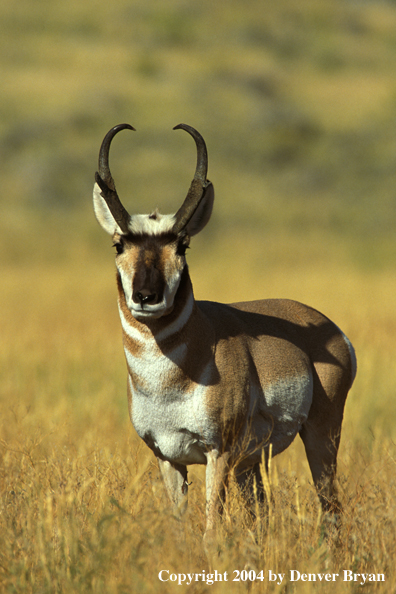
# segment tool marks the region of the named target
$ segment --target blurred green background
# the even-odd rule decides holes
[[[102,233],[91,217],[91,193],[100,142],[110,126],[126,121],[137,129],[136,133],[123,132],[115,140],[110,161],[120,196],[130,211],[146,212],[158,205],[163,212],[176,211],[187,190],[195,167],[195,149],[190,137],[171,128],[182,121],[196,127],[205,137],[209,152],[209,177],[214,183],[217,197],[214,215],[201,243],[200,252],[209,256],[214,248],[228,243],[242,248],[248,232],[247,257],[255,245],[261,266],[294,265],[303,258],[321,266],[332,259],[364,269],[396,267],[396,2],[376,0],[242,0],[143,0],[84,0],[3,0],[0,6],[0,61],[1,75],[0,116],[1,184],[0,255],[5,265],[46,258],[57,262],[68,256],[69,243],[75,239],[89,248],[104,244]],[[273,240],[279,243],[273,254],[270,250]]]

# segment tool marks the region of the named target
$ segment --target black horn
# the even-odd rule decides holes
[[[180,233],[190,220],[198,207],[205,193],[206,189],[211,183],[206,179],[208,164],[208,159],[206,145],[202,136],[193,128],[185,124],[179,124],[172,129],[182,129],[189,133],[194,138],[197,149],[197,164],[195,174],[186,197],[182,205],[175,215],[175,223],[173,229],[174,233]]]
[[[99,170],[95,175],[95,180],[101,190],[101,195],[104,199],[112,215],[123,233],[127,233],[130,216],[122,204],[117,194],[114,181],[109,168],[109,152],[111,143],[115,135],[120,131],[126,129],[135,130],[130,124],[121,124],[112,128],[106,135],[102,143],[99,154]]]

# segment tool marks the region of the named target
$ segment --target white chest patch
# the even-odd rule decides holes
[[[150,347],[146,347],[144,359],[134,357],[126,350],[127,364],[133,375],[133,381],[129,375],[129,385],[131,393],[131,419],[138,434],[156,454],[170,461],[183,464],[206,463],[205,451],[215,442],[215,429],[206,412],[205,396],[207,388],[205,377],[211,369],[204,370],[202,380],[197,384],[193,384],[186,392],[178,382],[168,381],[173,375],[176,379],[180,371],[179,365],[186,353],[187,346],[182,344],[165,356],[158,349],[150,353]]]

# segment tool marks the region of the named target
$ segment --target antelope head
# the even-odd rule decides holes
[[[116,252],[116,265],[128,308],[136,319],[142,321],[167,315],[173,310],[175,297],[186,265],[185,253],[191,237],[201,231],[210,219],[214,198],[213,184],[206,179],[208,163],[206,145],[201,135],[193,128],[184,124],[177,125],[174,129],[183,129],[194,138],[197,149],[197,164],[195,174],[189,190],[182,205],[174,215],[161,215],[157,210],[147,215],[130,215],[120,201],[109,166],[109,149],[114,136],[123,129],[135,130],[128,124],[121,124],[111,129],[106,135],[101,146],[99,156],[99,170],[96,174],[93,194],[95,215],[102,228],[112,236]]]

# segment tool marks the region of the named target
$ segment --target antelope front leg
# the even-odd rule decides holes
[[[187,509],[188,497],[187,466],[177,464],[172,464],[171,462],[162,460],[157,458],[161,475],[166,488],[167,493],[174,507],[174,510],[177,516],[181,517]]]
[[[226,486],[230,464],[230,453],[228,452],[221,454],[216,450],[212,450],[206,454],[207,458],[206,477],[206,528],[204,537],[206,544],[210,544],[215,534],[215,526],[217,517],[221,514],[224,500]]]

